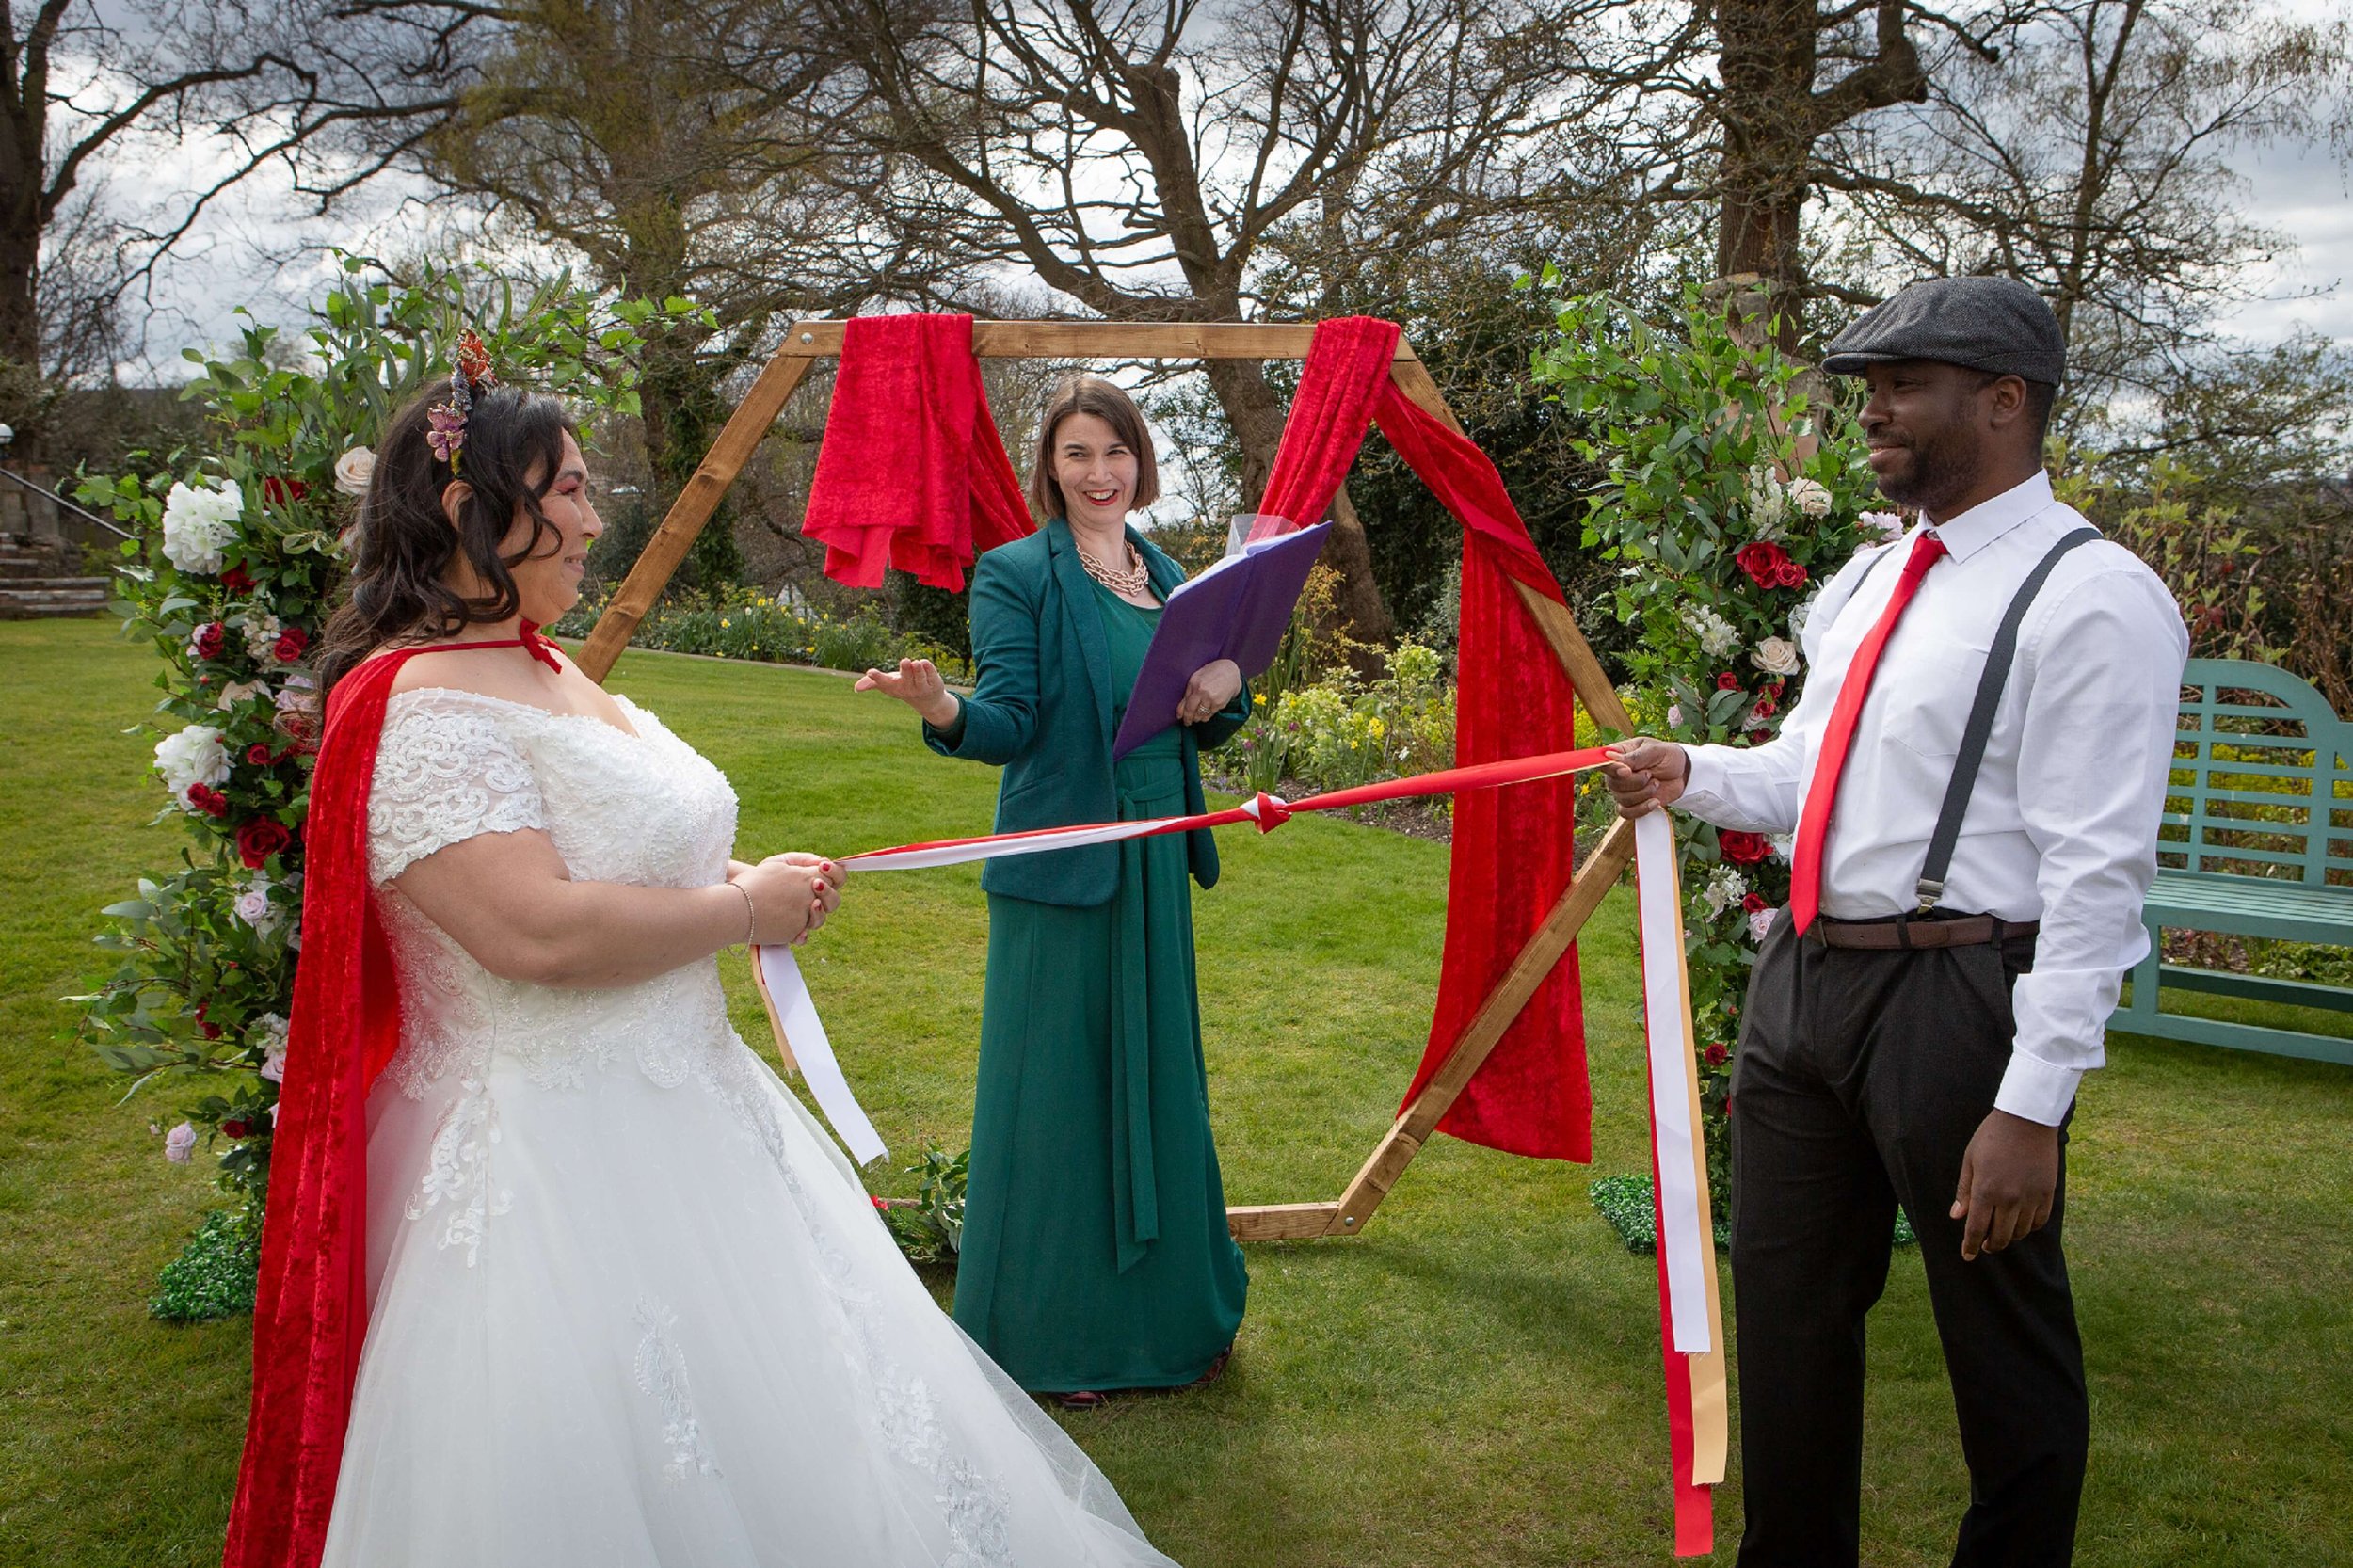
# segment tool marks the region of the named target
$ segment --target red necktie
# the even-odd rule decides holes
[[[1805,800],[1794,852],[1790,904],[1797,933],[1803,934],[1818,911],[1823,852],[1843,766],[1883,647],[1929,568],[1948,552],[1937,536],[1925,530],[1918,535],[1889,600],[1850,661],[1830,719]]]

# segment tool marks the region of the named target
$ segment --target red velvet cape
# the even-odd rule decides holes
[[[368,800],[390,690],[402,664],[426,648],[408,648],[368,661],[336,684],[328,706],[307,813],[302,939],[274,1139],[254,1320],[252,1393],[242,1465],[224,1551],[224,1568],[315,1568],[323,1553],[367,1318],[365,1106],[368,1090],[399,1046],[399,1008],[394,968],[370,888],[367,849]],[[470,648],[524,647],[552,664],[526,622],[523,638],[468,644]]]

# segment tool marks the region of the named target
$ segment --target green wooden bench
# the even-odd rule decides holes
[[[2130,1001],[2114,1015],[2110,1026],[2124,1032],[2353,1064],[2353,1040],[2165,1012],[2160,1000],[2169,989],[2353,1012],[2353,989],[2163,963],[2161,935],[2167,928],[2353,947],[2353,729],[2309,683],[2279,668],[2246,661],[2193,660],[2185,669],[2175,768],[2160,835],[2159,870],[2143,912],[2153,950],[2133,973]]]

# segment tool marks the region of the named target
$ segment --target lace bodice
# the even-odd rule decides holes
[[[454,1069],[479,1073],[495,1062],[519,1066],[542,1088],[576,1086],[590,1072],[626,1055],[665,1086],[683,1080],[697,1050],[733,1043],[714,965],[705,961],[619,989],[570,989],[502,980],[487,971],[390,884],[417,860],[475,835],[537,829],[548,834],[574,879],[672,887],[699,887],[723,879],[736,827],[737,798],[720,772],[643,709],[616,697],[635,735],[590,716],[566,715],[471,692],[424,687],[393,695],[387,711],[368,806],[370,871],[400,973],[404,1037],[387,1076],[412,1096]]]

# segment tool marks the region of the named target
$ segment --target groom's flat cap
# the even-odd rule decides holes
[[[1867,365],[1903,360],[1929,360],[2056,386],[2064,379],[2066,338],[2051,308],[2029,286],[2013,279],[1986,277],[1935,278],[1912,284],[1860,317],[1831,342],[1821,368],[1838,375],[1861,375]]]

